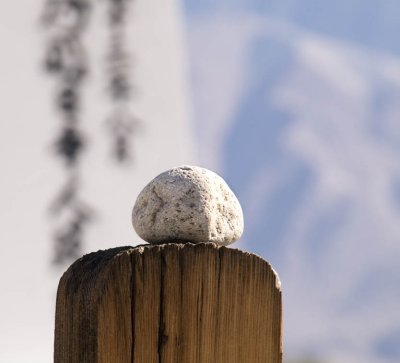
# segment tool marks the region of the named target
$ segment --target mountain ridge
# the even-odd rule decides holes
[[[235,14],[224,16],[193,18],[189,27],[195,96],[195,114],[202,131],[199,145],[206,144],[208,137],[216,142],[214,152],[203,153],[204,162],[216,165],[241,200],[246,218],[246,228],[242,243],[244,247],[267,258],[280,273],[286,298],[285,340],[287,353],[326,357],[342,362],[395,363],[400,357],[393,342],[395,334],[400,327],[400,313],[394,310],[394,302],[400,300],[400,292],[393,288],[400,280],[400,269],[397,262],[400,257],[398,220],[400,209],[393,198],[395,180],[400,174],[399,164],[400,126],[395,126],[400,114],[396,99],[400,91],[400,61],[395,57],[317,34],[270,17],[251,14]],[[210,85],[214,96],[225,95],[220,106],[217,100],[207,100]],[[222,64],[225,58],[230,66],[215,73],[215,60]],[[221,122],[224,126],[216,135],[210,123]],[[225,91],[227,78],[236,92]],[[234,54],[240,54],[236,62],[228,57]],[[200,97],[200,105],[208,104],[207,110],[196,105]],[[217,163],[210,159],[219,152]],[[367,320],[371,329],[363,327]],[[204,43],[209,51],[204,54]]]

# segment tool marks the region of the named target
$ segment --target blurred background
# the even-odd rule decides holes
[[[130,213],[137,194],[150,179],[170,167],[186,163],[204,166],[222,175],[240,199],[245,214],[245,233],[236,247],[258,254],[273,264],[282,281],[284,304],[284,345],[285,363],[399,363],[400,357],[400,2],[393,0],[339,0],[331,3],[314,0],[266,0],[170,1],[140,0],[130,1],[123,39],[130,55],[129,72],[134,89],[128,103],[139,125],[130,135],[129,147],[133,156],[121,166],[111,157],[112,139],[104,121],[116,102],[107,98],[105,62],[110,37],[107,19],[109,1],[91,2],[91,19],[80,38],[89,59],[89,72],[80,90],[79,127],[85,146],[74,172],[79,175],[79,195],[90,207],[90,222],[82,228],[77,245],[79,254],[115,246],[141,243],[130,225]],[[61,84],[44,73],[42,64],[49,42],[49,29],[39,24],[45,3],[29,0],[0,4],[0,90],[1,240],[0,269],[0,363],[40,363],[52,361],[55,296],[58,280],[71,261],[54,262],[58,223],[67,223],[71,215],[58,218],[50,207],[63,190],[72,170],[59,159],[53,149],[63,122],[54,100]]]

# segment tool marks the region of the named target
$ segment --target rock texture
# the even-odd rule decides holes
[[[236,197],[223,179],[215,173],[203,168],[192,166],[181,166],[169,170],[159,175],[148,184],[138,196],[132,214],[133,225],[138,235],[146,241],[152,243],[159,243],[181,241],[186,241],[194,243],[205,242],[214,242],[224,246],[239,239],[243,231],[243,215],[241,207]]]

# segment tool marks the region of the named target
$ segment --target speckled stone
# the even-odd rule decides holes
[[[159,175],[148,184],[139,195],[134,206],[132,214],[132,222],[135,230],[140,237],[150,243],[163,243],[179,241],[186,241],[194,243],[205,242],[214,242],[221,245],[227,245],[239,239],[243,232],[243,214],[239,201],[226,183],[221,177],[207,169],[194,166],[180,166],[169,170]]]

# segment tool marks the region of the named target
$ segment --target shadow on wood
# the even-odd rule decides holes
[[[281,317],[282,312],[279,280],[269,264],[255,255],[209,243],[189,244],[170,243],[162,245],[148,245],[136,247],[121,247],[89,254],[78,260],[66,271],[60,281],[57,297],[54,358],[56,363],[205,363],[280,363],[282,358]]]

